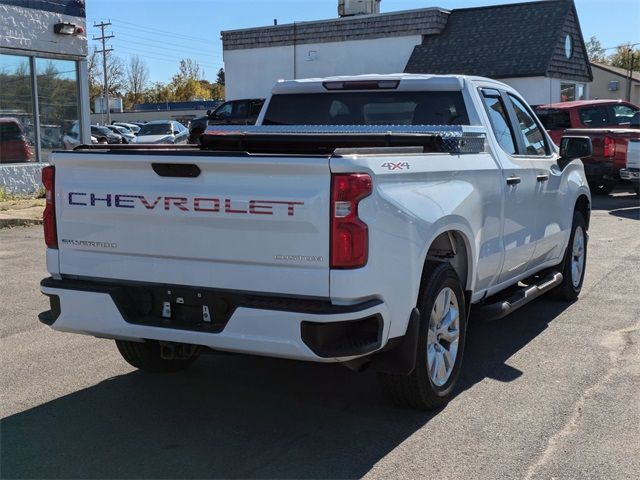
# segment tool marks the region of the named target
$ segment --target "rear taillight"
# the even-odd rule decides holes
[[[603,142],[603,156],[606,157],[614,157],[615,155],[615,141],[612,137],[605,136]]]
[[[42,169],[42,182],[45,189],[46,197],[46,204],[43,215],[44,236],[47,247],[52,248],[58,248],[55,214],[55,168],[52,166],[47,166]]]
[[[366,265],[368,254],[368,229],[366,224],[358,218],[358,204],[360,200],[371,194],[372,188],[371,178],[368,174],[359,173],[355,174],[333,174],[332,179],[331,204],[331,268],[341,269],[358,268]]]

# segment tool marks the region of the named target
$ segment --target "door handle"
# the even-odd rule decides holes
[[[547,174],[538,174],[536,178],[538,182],[545,182],[549,180],[549,175]]]
[[[519,184],[521,182],[521,178],[516,176],[511,176],[513,177],[508,177],[506,180],[507,185],[509,185],[511,186]]]

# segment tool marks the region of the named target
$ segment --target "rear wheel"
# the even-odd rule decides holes
[[[460,281],[454,269],[447,262],[433,267],[424,280],[419,302],[420,324],[416,365],[412,373],[408,375],[379,373],[378,378],[383,391],[392,402],[402,406],[429,410],[438,408],[446,404],[451,398],[460,373],[465,342],[467,320],[465,301]]]
[[[195,128],[190,134],[189,143],[192,144],[201,144],[201,135],[204,133],[202,129],[198,128]]]
[[[119,351],[123,358],[131,365],[144,371],[156,373],[181,371],[189,367],[198,357],[196,346],[172,344],[169,352],[174,352],[174,355],[167,355],[167,352],[162,349],[161,344],[157,341],[134,342],[121,340],[115,340],[116,344]],[[176,347],[181,351],[178,356],[175,355]]]
[[[562,264],[563,281],[549,293],[558,300],[569,301],[575,301],[579,296],[583,283],[586,265],[587,253],[587,233],[586,222],[583,216],[579,211],[575,211],[573,217],[572,228],[569,241]]]

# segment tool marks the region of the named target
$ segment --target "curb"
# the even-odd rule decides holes
[[[42,225],[43,222],[42,219],[22,218],[0,218],[0,229],[27,226]]]

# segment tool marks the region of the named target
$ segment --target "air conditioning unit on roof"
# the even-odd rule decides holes
[[[380,13],[380,0],[339,0],[338,5],[338,13],[340,17],[359,15],[376,14]]]

